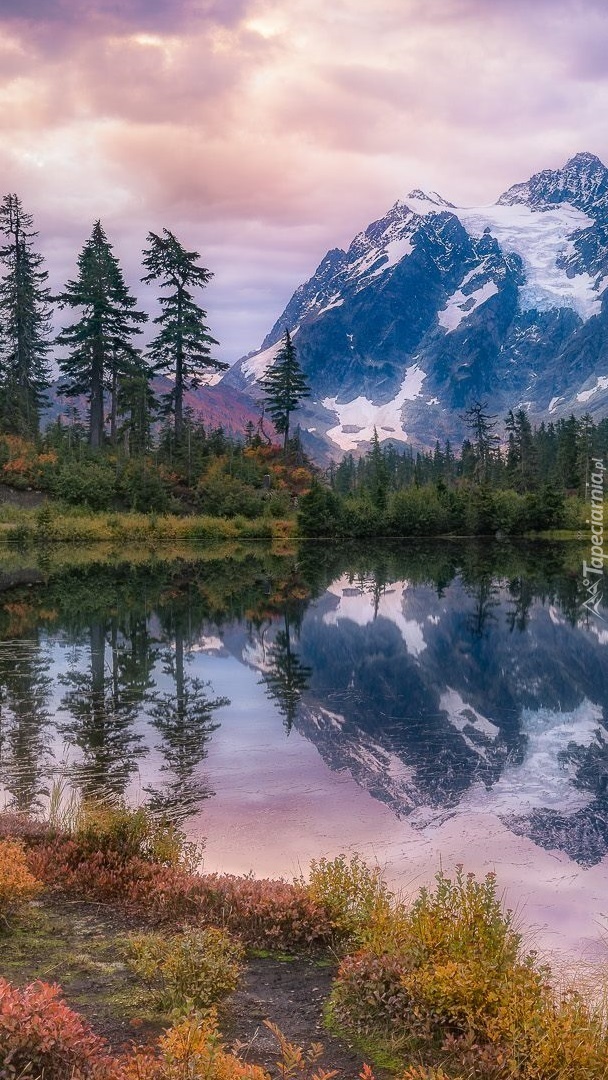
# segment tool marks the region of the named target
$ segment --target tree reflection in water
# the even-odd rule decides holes
[[[113,798],[146,796],[152,806],[182,821],[213,793],[202,769],[218,725],[218,712],[229,705],[203,676],[214,667],[203,653],[209,640],[219,641],[228,660],[254,668],[252,695],[257,679],[289,732],[293,728],[313,742],[330,769],[346,772],[400,815],[424,810],[420,820],[453,811],[478,789],[492,796],[504,782],[517,792],[535,736],[529,717],[537,717],[543,739],[549,740],[560,796],[558,813],[550,803],[509,815],[508,826],[585,863],[599,860],[608,849],[608,671],[605,630],[581,618],[580,552],[570,546],[411,542],[380,547],[301,545],[281,555],[265,544],[187,547],[137,560],[132,553],[116,554],[113,561],[79,552],[76,564],[47,551],[44,563],[14,572],[0,600],[0,769],[5,801],[24,810],[38,805],[50,783],[61,737],[75,750],[69,774],[87,796]],[[572,738],[566,747],[556,738],[564,717],[571,717]]]

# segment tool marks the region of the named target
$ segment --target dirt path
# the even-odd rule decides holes
[[[125,965],[125,935],[141,926],[101,905],[45,899],[23,924],[4,936],[0,944],[0,975],[21,986],[38,979],[61,985],[66,1002],[85,1017],[96,1033],[104,1037],[115,1052],[123,1051],[133,1042],[153,1041],[169,1022],[144,1006],[140,990]],[[263,1023],[267,1018],[277,1025],[288,1040],[306,1049],[313,1043],[323,1043],[324,1051],[319,1063],[326,1069],[336,1069],[345,1080],[355,1080],[361,1068],[361,1058],[346,1045],[329,1035],[322,1026],[323,1005],[330,992],[333,968],[307,959],[281,960],[273,958],[253,958],[248,961],[239,989],[221,1010],[221,1031],[228,1045],[236,1045],[240,1056],[275,1073],[279,1054],[277,1040]]]
[[[304,959],[281,961],[270,958],[250,960],[241,986],[232,999],[226,1029],[226,1037],[241,1044],[241,1056],[274,1072],[278,1054],[277,1040],[264,1024],[264,1020],[270,1019],[290,1041],[306,1049],[313,1043],[322,1042],[324,1049],[321,1061],[324,1069],[336,1069],[343,1077],[356,1078],[362,1066],[362,1058],[347,1045],[328,1034],[322,1023],[323,1005],[329,994],[333,975],[332,969]]]

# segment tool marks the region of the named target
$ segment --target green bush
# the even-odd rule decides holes
[[[382,919],[391,911],[393,897],[382,878],[380,868],[370,868],[356,853],[348,859],[342,854],[332,860],[322,859],[311,861],[307,891],[312,899],[326,909],[342,941],[347,941],[351,944],[364,941],[374,921]],[[302,879],[298,884],[305,884]]]
[[[422,487],[413,486],[398,492],[391,498],[388,510],[388,526],[391,534],[402,536],[419,535],[426,536],[435,535],[449,531],[451,522],[448,509],[439,499],[436,488],[428,486]]]
[[[124,502],[131,510],[147,513],[151,512],[164,513],[169,507],[169,496],[158,470],[153,464],[139,460],[132,460],[127,463],[122,470],[119,482],[119,492]]]
[[[279,516],[289,512],[291,503],[289,492],[277,491],[268,492],[262,489],[261,485],[254,487],[240,479],[227,474],[219,475],[214,472],[200,480],[196,488],[196,497],[197,505],[202,513],[210,515],[225,516],[231,518],[240,516],[251,519],[259,517],[269,512]]]
[[[388,528],[383,513],[367,498],[346,497],[336,508],[338,530],[340,535],[350,537],[365,537],[386,535]]]
[[[85,461],[83,462],[66,462],[59,467],[53,481],[53,495],[69,504],[84,505],[93,510],[104,510],[110,508],[118,497],[115,469],[103,462]]]
[[[339,530],[340,501],[329,488],[322,486],[315,477],[309,491],[300,497],[298,506],[297,527],[299,535],[312,538],[333,537]]]
[[[218,1004],[233,992],[238,984],[244,952],[241,944],[223,930],[209,927],[204,929],[194,928],[169,937],[160,933],[145,933],[131,936],[128,940],[128,964],[133,973],[149,986],[156,1007],[167,1013],[187,1014],[194,1010],[207,1010]]]

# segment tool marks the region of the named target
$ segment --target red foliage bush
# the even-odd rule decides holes
[[[231,931],[238,934],[250,944],[285,949],[295,948],[323,949],[335,940],[335,927],[328,911],[322,904],[310,897],[306,888],[281,881],[237,877],[230,875],[206,875],[203,879],[207,891],[206,908],[218,919]]]
[[[404,963],[403,958],[389,955],[380,956],[369,950],[364,950],[345,958],[340,965],[331,1000],[331,1012],[333,1021],[339,1026],[360,1035],[379,1030],[386,1031],[400,1027],[407,1016],[410,1004],[409,996],[403,985]]]
[[[59,988],[40,982],[34,983],[21,990],[0,978],[0,1076],[8,1078],[27,1077],[44,1077],[50,1080],[120,1080],[122,1072],[117,1063],[108,1053],[104,1040],[95,1035],[84,1021],[61,1000]]]
[[[33,843],[46,841],[51,834],[49,826],[45,823],[22,813],[3,811],[0,814],[0,840],[7,839],[21,840],[28,845]]]
[[[33,874],[51,888],[85,899],[116,903],[131,913],[155,922],[193,921],[206,925],[221,926],[240,937],[247,945],[287,950],[321,950],[336,940],[336,929],[326,908],[319,902],[311,898],[304,887],[284,882],[229,876],[191,874],[179,866],[164,866],[136,857],[124,857],[118,851],[89,852],[74,839],[56,838],[35,844],[28,852],[28,865]]]

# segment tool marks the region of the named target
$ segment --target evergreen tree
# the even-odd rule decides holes
[[[173,821],[180,821],[197,810],[201,801],[211,795],[204,777],[198,775],[198,767],[207,755],[211,735],[219,728],[219,723],[213,721],[213,712],[231,703],[227,697],[210,697],[211,684],[189,676],[185,669],[187,645],[182,625],[178,622],[175,631],[174,648],[165,654],[164,674],[170,677],[172,684],[170,692],[154,695],[154,706],[151,712],[154,726],[161,736],[162,745],[156,748],[163,753],[164,761],[161,772],[173,774],[160,790],[151,791],[150,805],[156,812],[161,811]]]
[[[464,415],[463,419],[472,432],[472,442],[476,457],[476,479],[483,483],[489,480],[492,463],[497,453],[498,437],[495,433],[496,421],[496,416],[486,413],[487,403],[474,402]]]
[[[287,328],[281,346],[272,365],[268,368],[259,383],[264,394],[266,408],[271,416],[277,431],[284,436],[284,450],[287,450],[291,412],[296,410],[302,399],[310,396],[311,391],[306,381],[296,355],[296,351]]]
[[[122,375],[118,384],[116,407],[118,418],[122,420],[121,429],[124,450],[127,455],[131,453],[140,454],[150,449],[152,438],[152,425],[156,409],[156,402],[150,382],[150,372],[141,356],[137,356]]]
[[[581,456],[579,446],[579,427],[577,419],[572,413],[567,420],[560,420],[556,426],[557,438],[557,465],[560,481],[567,490],[582,491],[584,483],[584,469],[581,469]]]
[[[149,272],[141,279],[145,282],[160,281],[162,289],[170,290],[160,297],[161,313],[154,321],[161,328],[150,347],[150,355],[156,371],[170,373],[174,379],[173,389],[165,397],[168,412],[173,416],[175,437],[178,442],[182,440],[184,421],[184,393],[186,389],[196,389],[207,372],[224,370],[228,365],[210,357],[210,346],[219,344],[210,334],[206,323],[207,313],[196,303],[191,289],[205,287],[213,276],[211,271],[199,265],[199,252],[186,250],[171,231],[164,229],[161,236],[150,231],[147,238],[149,246],[143,253],[143,265]]]
[[[78,664],[59,676],[59,682],[68,688],[60,704],[60,712],[67,712],[69,719],[58,728],[69,744],[78,747],[82,755],[82,760],[73,762],[70,772],[87,798],[107,797],[110,792],[115,797],[123,796],[131,777],[137,771],[138,759],[142,752],[142,736],[137,730],[136,724],[141,703],[130,691],[130,686],[121,686],[117,680],[115,671],[116,657],[112,658],[111,675],[106,667],[107,649],[106,635],[108,619],[95,616],[90,623],[89,670],[82,670]]]
[[[89,406],[89,442],[92,449],[102,446],[104,429],[104,390],[110,390],[112,405],[112,437],[116,437],[116,414],[120,381],[131,376],[138,365],[138,354],[131,341],[132,336],[141,332],[139,325],[147,320],[147,314],[136,310],[136,301],[127,288],[120,265],[98,220],[78,259],[79,278],[69,282],[57,300],[62,308],[71,307],[80,310],[80,318],[70,326],[63,329],[56,342],[71,349],[69,355],[59,363],[64,381],[59,391],[69,397],[85,395]]]
[[[368,478],[368,484],[372,501],[377,508],[382,511],[386,509],[388,486],[388,475],[386,463],[380,444],[376,427],[374,427],[371,449],[368,456],[369,473]]]
[[[47,363],[50,328],[50,294],[46,284],[48,274],[43,268],[43,258],[34,251],[33,243],[37,233],[32,229],[33,217],[24,211],[17,194],[7,194],[0,204],[0,233],[5,239],[0,248],[0,261],[7,270],[0,284],[0,323],[2,342],[0,361],[2,420],[4,429],[16,434],[35,435],[39,429],[40,409],[44,402],[44,390],[50,384]]]
[[[505,424],[508,435],[507,470],[509,479],[517,491],[524,492],[533,490],[536,485],[538,468],[537,453],[532,427],[525,411],[520,409],[515,414],[510,409]]]

